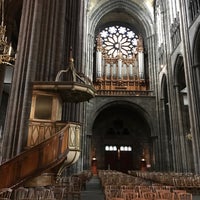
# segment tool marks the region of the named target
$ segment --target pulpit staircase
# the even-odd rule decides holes
[[[78,142],[77,144],[77,139],[79,132],[80,128],[79,124],[72,123],[68,123],[68,124],[54,135],[37,145],[28,149],[10,160],[4,163],[0,167],[0,188],[14,188],[21,185],[25,183],[29,180],[40,175],[41,174],[50,170],[52,172],[57,172],[60,167],[65,163],[69,165],[73,163],[78,159],[80,152],[80,147]]]

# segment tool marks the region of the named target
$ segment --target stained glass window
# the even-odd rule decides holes
[[[136,50],[138,35],[137,35],[129,28],[121,26],[109,26],[111,27],[107,27],[103,30],[100,33],[102,40],[103,46],[107,55],[113,57],[115,57],[121,52],[124,58],[131,57],[135,52],[136,54]]]

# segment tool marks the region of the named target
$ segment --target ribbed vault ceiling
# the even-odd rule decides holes
[[[147,9],[150,13],[153,12],[153,8],[154,2],[156,0],[129,0],[141,7],[145,9],[145,10]],[[97,7],[99,3],[100,4],[104,3],[111,0],[88,0],[89,2],[88,7],[89,11],[90,11]]]
[[[153,34],[152,30],[154,18],[154,10],[153,12],[154,4],[154,0],[88,0],[88,14],[91,24],[91,31],[89,32],[93,32],[92,28],[95,28],[95,36],[98,32],[98,31],[106,27],[107,26],[116,24],[117,25],[124,25],[136,30],[134,31],[139,34],[140,34],[144,37],[148,37],[148,36]]]

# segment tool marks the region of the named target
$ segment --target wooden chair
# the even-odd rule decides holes
[[[105,196],[105,200],[111,200],[113,198],[120,198],[121,196],[120,190],[114,189],[108,189],[104,191]]]
[[[132,192],[137,193],[135,190],[136,189],[131,188],[133,189],[121,189],[120,192],[122,198],[124,194],[129,192],[134,193]]]
[[[14,190],[14,199],[16,200],[20,200],[28,198],[28,194],[29,192],[28,188],[20,187]]]
[[[10,200],[11,199],[12,189],[10,188],[3,188],[1,189],[0,190],[0,200]]]
[[[143,199],[154,200],[156,197],[156,193],[152,192],[144,192],[140,195],[143,195],[141,197],[145,198]]]
[[[54,193],[52,189],[45,189],[44,198],[44,200],[56,200],[54,196]]]
[[[34,196],[33,199],[46,200],[55,200],[53,191],[51,189],[47,189],[43,187],[39,187],[35,188]]]
[[[72,198],[72,200],[78,199],[79,200],[80,200],[81,196],[81,190],[82,186],[81,184],[81,180],[78,176],[76,177],[75,175],[73,178],[72,176],[71,182],[72,180],[72,184],[70,190],[70,194]]]
[[[187,191],[185,190],[179,190],[175,189],[177,190],[173,190],[174,195],[174,199],[177,200],[178,198],[178,194],[183,193],[187,193]]]
[[[169,191],[162,191],[164,190],[160,191],[159,195],[161,199],[172,200],[174,200],[174,193]]]
[[[142,197],[138,197],[138,198],[133,199],[135,200],[146,200],[146,199]]]
[[[118,197],[113,197],[115,198],[111,198],[111,200],[126,200],[124,198]]]
[[[152,188],[151,188],[148,186],[142,186],[138,187],[139,196],[142,197],[143,197],[143,193],[152,193]]]
[[[138,198],[138,193],[136,192],[131,191],[133,192],[124,192],[122,197],[123,197],[124,200],[132,200],[136,198]]]
[[[63,200],[63,199],[65,192],[65,187],[62,186],[62,187],[55,186],[57,187],[53,187],[52,190],[54,194],[54,198],[57,200]]]
[[[192,194],[190,193],[178,193],[177,197],[178,195],[178,200],[192,200]]]

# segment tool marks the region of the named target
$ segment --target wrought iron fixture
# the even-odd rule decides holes
[[[16,60],[14,59],[16,58],[12,57],[12,48],[11,44],[8,43],[6,35],[6,25],[4,25],[4,0],[2,0],[1,3],[1,10],[2,16],[0,28],[0,64],[7,64],[12,66],[13,65],[12,62]]]

